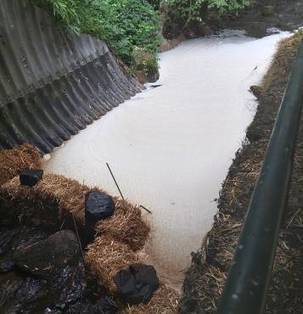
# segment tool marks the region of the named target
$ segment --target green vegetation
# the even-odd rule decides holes
[[[87,33],[97,37],[107,42],[116,55],[129,66],[132,71],[144,73],[146,77],[152,78],[157,78],[158,68],[158,64],[157,55],[161,39],[160,32],[160,23],[159,12],[161,12],[163,25],[163,32],[165,36],[170,34],[173,37],[189,29],[199,28],[204,23],[209,10],[215,11],[215,14],[219,16],[223,13],[229,11],[236,11],[244,7],[249,4],[250,0],[31,0],[34,4],[46,9],[54,16],[59,23],[76,33]],[[198,30],[197,35],[201,34]]]
[[[223,11],[225,11],[230,10],[228,11],[236,10],[240,9],[249,4],[250,0],[192,0],[188,1],[180,0],[164,0],[163,2],[171,6],[178,6],[187,7],[187,11],[194,13],[194,14],[199,11],[201,7],[214,8]]]
[[[187,1],[179,0],[167,0],[168,6],[174,8],[176,13],[177,17],[184,21],[185,25],[195,21],[201,22],[205,16],[207,11],[212,10],[216,11],[219,15],[224,13],[228,11],[236,11],[243,8],[249,4],[249,0],[185,0]]]
[[[34,4],[47,9],[56,18],[58,22],[67,27],[74,32],[91,34],[105,41],[120,58],[135,71],[138,63],[135,59],[136,50],[144,50],[153,60],[148,63],[156,67],[152,70],[157,71],[157,55],[160,39],[159,32],[160,26],[158,15],[151,5],[144,0],[31,0]]]
[[[208,21],[207,19],[210,12],[218,18],[223,14],[229,12],[236,12],[252,3],[252,0],[149,0],[150,4],[156,9],[160,9],[162,17],[164,35],[174,37],[183,32],[183,31],[197,29],[202,25]]]
[[[193,19],[200,16],[201,10],[210,9],[215,9],[222,13],[229,11],[235,11],[243,8],[249,4],[252,0],[149,0],[149,2],[154,8],[158,8],[162,5],[170,7],[172,9],[177,9],[179,15],[190,19],[193,18]]]

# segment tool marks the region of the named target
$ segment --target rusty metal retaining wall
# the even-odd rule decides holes
[[[31,5],[28,0],[0,0],[0,148],[7,148],[24,143],[30,143],[35,145],[44,153],[50,152],[54,148],[116,106],[141,90],[140,84],[122,70],[104,42],[87,35],[77,36],[66,32],[58,28],[51,17],[44,11]]]

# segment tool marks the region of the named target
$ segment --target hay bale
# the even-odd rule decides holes
[[[36,187],[37,193],[43,195],[47,195],[58,202],[60,213],[62,217],[67,213],[72,213],[75,217],[77,221],[84,225],[85,223],[85,196],[90,190],[90,188],[86,186],[79,183],[78,181],[70,179],[60,175],[48,174],[43,179]]]
[[[116,241],[108,235],[102,235],[97,237],[93,243],[89,245],[85,256],[85,260],[88,265],[93,273],[97,276],[104,286],[112,292],[116,292],[116,286],[113,280],[113,278],[117,273],[123,269],[127,268],[129,265],[134,264],[139,262],[137,255],[125,244]]]
[[[48,195],[43,195],[37,191],[37,187],[31,188],[20,185],[19,177],[15,177],[14,179],[0,186],[0,224],[16,226],[16,224],[35,225],[39,226],[42,225],[49,227],[51,229],[56,229],[58,222],[59,210],[58,203]]]
[[[100,234],[109,235],[118,242],[122,242],[128,245],[133,251],[137,251],[143,248],[145,244],[149,234],[150,230],[149,226],[143,221],[140,208],[132,205],[126,201],[115,198],[114,201],[115,201],[116,209],[115,214],[110,218],[106,220],[100,222],[96,227],[96,231]]]
[[[0,151],[0,185],[1,185],[8,181],[17,175],[23,170],[27,169],[37,169],[41,168],[41,156],[39,152],[36,148],[28,144],[26,144],[13,149],[6,149]]]
[[[178,312],[180,294],[177,291],[169,287],[164,284],[163,283],[154,295],[149,303],[145,305],[144,304],[137,306],[128,307],[121,312],[124,314],[174,314]]]
[[[23,218],[35,217],[34,219],[53,224],[60,224],[65,217],[72,213],[80,226],[84,226],[85,222],[85,197],[88,192],[93,191],[98,191],[102,192],[102,190],[96,188],[92,189],[74,180],[59,175],[47,174],[34,187],[30,188],[20,185],[18,176],[0,187],[0,213],[13,210],[18,211],[17,216],[22,215]],[[115,204],[116,210],[114,214],[110,219],[102,220],[97,226],[97,232],[110,235],[116,240],[125,243],[133,250],[138,250],[144,246],[150,230],[148,226],[143,222],[140,209],[127,202],[113,197]]]
[[[120,271],[127,268],[132,264],[140,263],[138,255],[133,252],[127,245],[116,241],[108,234],[97,237],[93,243],[89,245],[85,256],[85,260],[90,269],[99,279],[102,284],[112,293],[117,293],[117,288],[113,280],[114,276]],[[148,304],[142,304],[138,306],[130,306],[121,311],[126,314],[140,314],[144,313],[149,314],[172,314],[177,313],[180,295],[177,291],[163,284],[161,284],[160,288],[155,292],[151,300]]]
[[[15,211],[17,215],[22,217],[24,223],[36,221],[36,224],[49,224],[53,226],[60,224],[65,216],[73,213],[76,219],[80,224],[84,225],[84,209],[85,195],[89,190],[89,188],[77,182],[78,181],[68,179],[62,176],[49,174],[43,177],[35,186],[31,188],[21,185],[18,177],[13,178],[13,179],[0,187],[0,203],[1,211],[6,212]]]

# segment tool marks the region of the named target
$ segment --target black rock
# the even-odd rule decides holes
[[[140,264],[133,264],[128,269],[118,272],[114,277],[114,281],[117,287],[119,295],[123,302],[132,305],[143,303],[148,303],[152,297],[154,292],[159,288],[159,280],[157,276],[156,272],[153,266],[146,265]]]
[[[84,299],[83,298],[77,302],[73,304],[68,308],[69,312],[66,311],[65,313],[94,314],[115,314],[117,313],[119,308],[111,296],[104,295],[96,302],[91,302],[88,298]],[[57,314],[57,312],[47,312],[50,314]]]
[[[112,297],[108,296],[102,296],[100,300],[94,305],[95,311],[96,313],[113,314],[117,313],[119,308],[115,302]]]
[[[10,259],[0,259],[0,273],[4,273],[12,271],[14,269],[15,265],[14,261]]]
[[[113,215],[115,209],[115,205],[112,198],[108,195],[102,192],[96,191],[91,192],[87,193],[85,203],[85,214],[86,222],[90,224],[93,224],[102,219],[108,218],[109,217]]]
[[[64,230],[54,234],[45,240],[39,241],[31,245],[25,247],[17,248],[13,257],[17,267],[22,270],[33,274],[48,277],[53,275],[51,274],[66,265],[70,265],[78,262],[80,255],[80,249],[75,235],[72,231]]]
[[[12,230],[0,229],[0,255],[2,255],[6,253],[11,247],[11,243],[12,243],[14,238],[18,233],[19,230],[17,229]]]
[[[21,172],[20,177],[19,175],[21,185],[32,187],[34,186],[42,179],[43,175],[43,170],[27,169]]]
[[[59,314],[65,313],[102,314],[112,314],[117,312],[117,307],[111,298],[105,296],[106,292],[104,287],[86,273],[83,261],[81,257],[76,236],[70,231],[62,231],[50,236],[49,233],[34,227],[19,226],[11,230],[4,228],[0,229],[0,247],[2,251],[0,258],[0,313],[36,313]],[[18,265],[13,264],[18,261]]]

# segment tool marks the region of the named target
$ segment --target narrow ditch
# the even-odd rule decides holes
[[[51,159],[44,164],[46,172],[60,174],[77,180],[91,186],[100,186],[110,194],[118,195],[117,189],[106,167],[106,162],[110,164],[124,195],[131,203],[145,205],[153,214],[143,213],[152,230],[151,237],[145,248],[145,252],[150,260],[156,267],[162,279],[177,288],[181,288],[185,271],[190,265],[191,253],[199,248],[203,239],[213,224],[213,217],[217,211],[216,199],[235,152],[240,146],[245,137],[245,130],[254,117],[256,106],[255,96],[249,91],[250,86],[259,83],[266,72],[279,40],[286,37],[288,33],[282,33],[259,39],[250,38],[237,31],[225,31],[220,36],[187,41],[170,51],[163,53],[160,58],[161,76],[156,89],[148,85],[146,90],[120,106],[81,132],[51,155]]]

